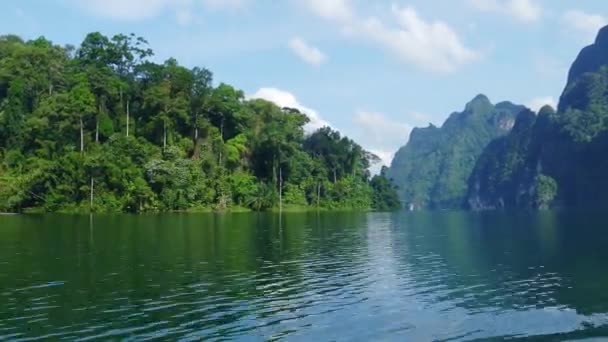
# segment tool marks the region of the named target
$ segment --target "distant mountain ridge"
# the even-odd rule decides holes
[[[468,186],[467,180],[485,146],[494,139],[508,133],[514,124],[517,113],[526,108],[509,102],[503,102],[493,105],[487,96],[480,94],[467,103],[463,112],[453,112],[441,127],[430,125],[424,128],[416,128],[411,132],[409,142],[398,151],[387,173],[399,188],[398,192],[404,204],[413,209],[430,208],[434,209],[447,208],[460,208],[465,204]]]
[[[606,155],[608,148],[608,27],[604,27],[599,32],[595,43],[583,49],[573,63],[568,75],[568,80],[556,111],[549,107],[543,108],[536,117],[533,113],[521,113],[515,126],[510,134],[491,143],[484,151],[469,180],[468,204],[473,209],[520,208],[542,209],[552,207],[604,207],[608,205],[608,159]]]

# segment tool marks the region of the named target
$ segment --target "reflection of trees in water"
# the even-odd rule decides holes
[[[160,322],[167,328],[177,328],[184,323],[189,330],[234,336],[240,328],[273,333],[260,325],[282,322],[281,330],[291,326],[283,320],[297,318],[294,322],[312,322],[310,315],[323,310],[338,310],[363,297],[371,298],[370,304],[394,307],[407,302],[407,295],[425,303],[464,308],[473,312],[536,307],[567,306],[584,314],[608,312],[607,274],[603,271],[608,235],[604,233],[602,215],[567,213],[480,213],[434,212],[406,214],[307,213],[285,214],[279,219],[278,214],[94,216],[49,216],[0,217],[0,303],[0,329],[12,329],[38,335],[57,327],[75,330],[93,326],[120,329]],[[18,321],[5,321],[12,317],[31,317]],[[365,303],[352,308],[366,309]],[[382,325],[380,318],[373,324]]]
[[[398,254],[412,269],[411,274],[420,290],[428,289],[433,295],[432,301],[450,301],[456,305],[476,310],[524,309],[534,307],[568,306],[582,313],[606,312],[608,308],[608,295],[604,290],[608,282],[608,274],[601,272],[606,255],[607,239],[601,228],[602,221],[591,215],[544,212],[538,213],[521,213],[495,212],[489,213],[433,212],[400,216],[395,225],[397,242],[407,252]]]
[[[95,216],[92,220],[87,216],[34,216],[20,217],[2,226],[1,239],[0,260],[11,260],[0,265],[0,274],[11,274],[0,279],[15,303],[0,309],[0,318],[27,316],[27,311],[35,306],[49,306],[41,311],[48,321],[38,326],[25,320],[12,325],[33,335],[50,330],[45,324],[55,327],[82,327],[111,325],[116,329],[127,328],[154,322],[162,322],[171,328],[188,321],[191,329],[216,328],[216,334],[230,334],[231,329],[242,328],[274,319],[287,318],[298,309],[304,294],[316,292],[340,266],[326,260],[342,258],[341,263],[356,262],[357,257],[352,248],[363,241],[355,231],[361,228],[361,214],[284,214],[280,220],[277,214],[256,214],[206,215],[189,215]],[[33,285],[51,283],[56,285],[39,289],[26,289]],[[40,296],[46,299],[38,303],[31,302]],[[319,282],[306,281],[319,277]]]

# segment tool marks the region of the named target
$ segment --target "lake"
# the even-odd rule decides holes
[[[294,214],[191,214],[91,216],[46,215],[0,216],[0,340],[140,340],[153,338],[191,340],[257,340],[324,341],[410,340],[419,341],[506,338],[576,339],[608,335],[608,238],[605,215],[585,213],[487,213],[439,212],[431,213],[316,213]]]

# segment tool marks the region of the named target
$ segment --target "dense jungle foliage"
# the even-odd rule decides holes
[[[29,41],[10,35],[0,37],[0,210],[20,211],[30,209],[49,211],[141,212],[146,211],[200,210],[297,208],[394,210],[400,208],[394,186],[381,174],[371,178],[368,168],[379,159],[353,141],[328,127],[307,134],[304,128],[308,121],[306,114],[290,108],[281,108],[265,100],[246,98],[244,92],[226,84],[214,85],[211,71],[203,68],[186,68],[172,58],[159,65],[151,61],[153,54],[145,39],[132,34],[107,37],[99,33],[89,33],[79,47],[56,45],[44,38]]]

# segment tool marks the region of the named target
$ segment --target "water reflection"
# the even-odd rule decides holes
[[[183,338],[187,339],[244,338],[259,340],[287,337],[291,340],[353,340],[392,339],[433,340],[539,336],[573,338],[606,334],[608,295],[604,292],[608,279],[602,264],[608,243],[600,214],[564,213],[483,213],[444,212],[407,214],[349,213],[194,215],[102,216],[40,216],[0,217],[0,315],[0,340],[33,338],[48,339]]]

